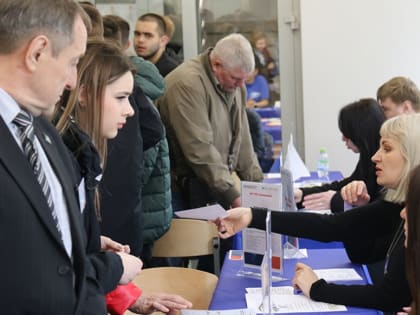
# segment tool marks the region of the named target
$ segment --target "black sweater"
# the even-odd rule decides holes
[[[324,215],[311,213],[289,212],[272,212],[272,232],[299,237],[309,238],[324,242],[335,241],[366,242],[364,241],[387,235],[394,230],[395,236],[394,240],[389,248],[375,248],[368,259],[369,261],[373,258],[378,261],[386,258],[388,251],[387,268],[383,280],[373,285],[345,285],[327,284],[323,278],[314,283],[311,288],[310,295],[313,300],[358,307],[372,308],[389,312],[395,312],[411,304],[411,296],[405,273],[404,237],[399,214],[403,207],[402,205],[380,200],[349,211],[332,215]],[[265,211],[253,209],[253,218],[250,227],[265,229]],[[359,257],[362,263],[365,257]]]
[[[330,204],[330,208],[333,213],[342,212],[344,211],[344,202],[341,196],[340,192],[343,187],[349,183],[355,180],[360,180],[364,181],[367,187],[367,190],[371,198],[371,201],[378,199],[381,195],[382,186],[378,185],[376,182],[375,168],[372,166],[372,174],[368,175],[363,175],[362,169],[361,165],[359,161],[353,173],[349,177],[345,178],[340,181],[336,181],[329,183],[316,187],[305,187],[299,188],[303,191],[302,200],[307,195],[315,193],[324,192],[331,190],[336,191],[335,195],[332,198]],[[302,208],[302,204],[301,202],[297,204],[298,208]]]

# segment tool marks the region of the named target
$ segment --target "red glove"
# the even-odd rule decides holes
[[[123,315],[126,310],[135,302],[142,293],[141,289],[136,286],[132,283],[128,283],[127,285],[117,285],[116,289],[106,295],[106,303],[108,311],[111,315]]]

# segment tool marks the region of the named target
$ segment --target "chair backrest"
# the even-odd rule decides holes
[[[153,257],[195,257],[205,255],[214,255],[215,269],[215,273],[218,274],[220,269],[219,254],[220,241],[218,237],[217,229],[215,225],[201,220],[183,219],[173,219],[170,227],[167,233],[166,233],[154,243],[152,254]]]
[[[190,268],[168,267],[156,267],[142,270],[138,276],[133,281],[136,285],[142,289],[144,293],[167,293],[179,295],[193,303],[192,309],[200,309],[207,310],[209,306],[218,281],[218,277],[210,273]],[[124,315],[132,314],[131,312],[127,311]]]

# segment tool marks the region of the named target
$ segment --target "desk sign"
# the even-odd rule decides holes
[[[241,198],[242,206],[247,207],[260,207],[269,209],[273,211],[281,211],[282,207],[282,185],[265,183],[260,183],[241,181]]]
[[[266,208],[275,211],[281,211],[282,207],[282,186],[275,184],[248,182],[244,181],[241,184],[241,198],[242,206],[247,207],[257,207]],[[267,237],[266,231],[255,229],[245,229],[242,233],[242,246],[244,253],[244,267],[259,268],[261,267],[265,253],[266,255]],[[283,255],[282,238],[280,234],[268,232],[271,235],[272,255],[271,263],[273,271],[283,274]],[[247,274],[251,271],[247,270],[243,274]]]
[[[281,170],[282,194],[282,198],[283,211],[297,211],[296,204],[294,200],[294,194],[293,177],[291,171],[284,167]],[[299,238],[290,236],[284,236],[284,258],[287,259],[299,258],[303,258],[306,256],[299,250]]]

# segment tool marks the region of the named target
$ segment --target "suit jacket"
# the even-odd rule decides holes
[[[43,118],[35,118],[34,123],[35,132],[62,186],[67,205],[71,230],[73,249],[72,259],[67,255],[40,186],[26,157],[17,144],[5,123],[0,117],[0,203],[0,238],[2,245],[2,258],[0,262],[0,313],[9,314],[86,314],[85,309],[95,310],[96,314],[106,314],[104,302],[98,285],[95,280],[92,267],[86,258],[84,237],[80,212],[77,200],[77,189],[74,176],[71,170],[71,162],[67,151],[54,127]]]

